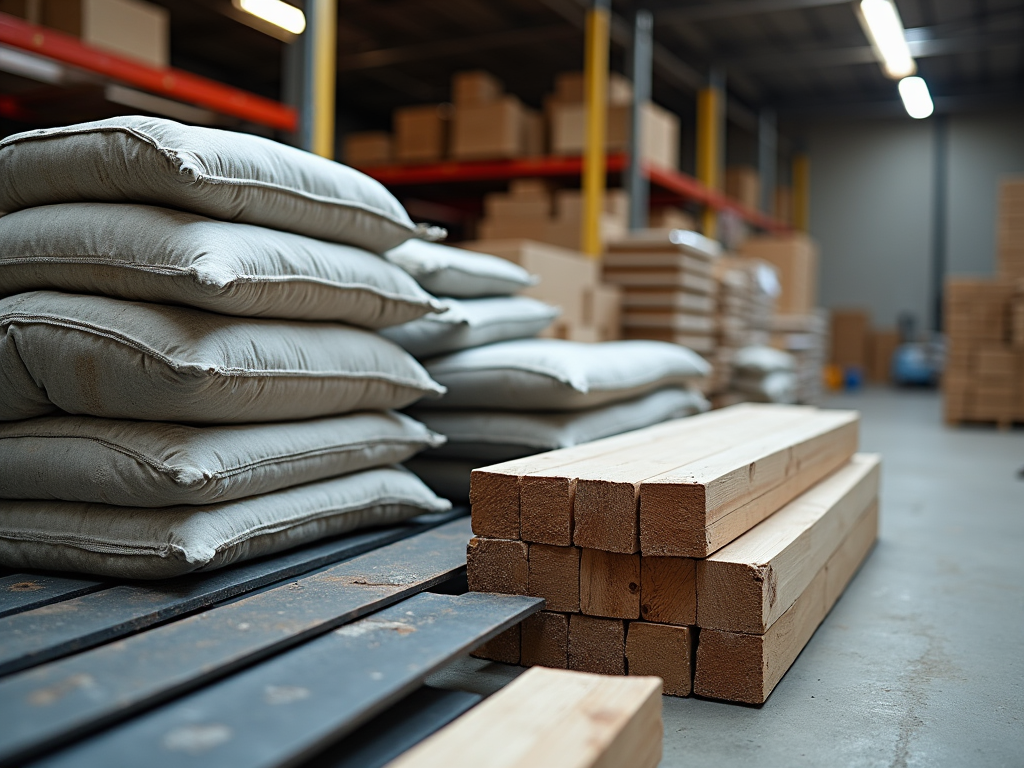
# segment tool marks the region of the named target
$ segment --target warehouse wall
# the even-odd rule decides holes
[[[824,307],[860,306],[869,308],[879,326],[894,326],[899,312],[908,311],[916,316],[919,328],[931,327],[931,299],[934,186],[934,120],[917,121],[902,118],[821,123],[809,127],[806,134],[812,160],[811,231],[823,248],[819,287]],[[1024,172],[1024,113],[952,115],[948,119],[948,187],[946,232],[948,273],[993,274],[995,261],[996,186],[1000,175]]]

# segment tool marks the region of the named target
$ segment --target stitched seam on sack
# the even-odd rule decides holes
[[[478,366],[463,366],[453,365],[449,367],[444,367],[434,372],[443,375],[453,373],[476,373],[482,371],[497,371],[526,372],[544,375],[570,386],[580,392],[595,391],[614,391],[658,382],[669,374],[663,371],[658,376],[635,380],[615,382],[613,386],[596,386],[588,380],[584,385],[589,389],[585,390],[580,389],[578,384],[556,371],[535,365],[518,365],[514,367],[503,365],[498,365],[482,367]],[[678,374],[683,378],[690,378],[699,377],[699,374]]]
[[[177,545],[168,543],[157,546],[136,542],[127,545],[122,543],[112,542],[96,539],[89,539],[63,534],[49,534],[41,535],[33,532],[6,530],[0,532],[0,539],[35,543],[68,545],[92,552],[137,555],[144,555],[155,554],[161,557],[166,557],[168,552],[176,552],[180,555],[185,556],[185,549]]]
[[[432,322],[444,325],[459,325],[474,329],[485,329],[495,326],[509,325],[515,328],[522,327],[529,327],[541,321],[552,321],[558,314],[550,314],[523,319],[496,318],[485,321],[475,321],[471,318],[465,318],[460,320],[448,321],[442,320],[443,314],[438,316],[420,318],[426,322]]]
[[[421,300],[404,294],[390,292],[370,284],[358,282],[343,282],[322,278],[300,275],[262,275],[236,274],[234,279],[222,285],[227,286],[242,282],[251,283],[270,283],[303,282],[371,293],[384,298],[422,306],[433,306],[437,302],[431,296]],[[198,270],[192,267],[161,266],[91,255],[71,257],[0,257],[0,266],[26,264],[30,265],[42,263],[65,264],[94,264],[104,266],[113,266],[140,271],[164,274],[198,276]],[[201,285],[216,285],[199,280]]]
[[[417,381],[380,372],[361,371],[357,372],[330,371],[316,372],[286,369],[280,370],[255,370],[214,367],[176,361],[131,338],[85,323],[76,323],[45,316],[10,313],[0,317],[0,327],[16,322],[50,325],[97,335],[125,345],[164,363],[174,370],[189,373],[201,373],[243,378],[269,377],[320,378],[364,379],[377,379],[423,391],[439,391],[434,387],[426,386]]]
[[[55,139],[65,136],[93,133],[124,133],[135,137],[150,145],[164,156],[176,163],[179,174],[188,173],[198,182],[207,181],[214,184],[223,184],[227,186],[249,186],[273,190],[318,202],[334,205],[338,207],[358,209],[386,220],[408,231],[415,232],[416,227],[400,220],[383,211],[361,203],[340,200],[286,187],[268,182],[235,179],[201,174],[192,169],[184,169],[181,154],[191,154],[158,144],[151,136],[126,126],[94,126],[72,130],[63,130],[44,135],[32,134],[18,137],[13,141],[6,140],[0,144],[0,148],[23,142]]]

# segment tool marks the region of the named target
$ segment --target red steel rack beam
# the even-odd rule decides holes
[[[192,74],[171,68],[156,68],[85,45],[75,37],[29,23],[12,16],[0,13],[0,43],[25,50],[138,88],[148,92],[283,131],[295,131],[298,124],[298,111],[281,103]]]

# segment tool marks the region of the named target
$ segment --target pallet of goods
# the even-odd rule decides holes
[[[1004,429],[1024,420],[1024,342],[1021,316],[1024,293],[1024,281],[953,278],[946,282],[944,317],[948,346],[943,384],[945,419],[947,423],[980,422],[994,423]]]
[[[1012,280],[1024,279],[1024,177],[1011,177],[1003,180],[1000,185],[999,196],[997,243],[999,272],[1001,277]]]
[[[661,676],[666,694],[684,696],[691,693],[729,701],[762,704],[806,644],[870,550],[877,531],[880,458],[857,453],[859,417],[855,412],[788,406],[743,404],[733,407],[474,471],[471,490],[473,537],[468,546],[467,565],[470,590],[544,597],[545,610],[485,645],[477,655],[505,663],[548,666],[604,674]]]

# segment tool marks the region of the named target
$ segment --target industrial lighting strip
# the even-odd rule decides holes
[[[858,6],[858,18],[887,76],[899,82],[898,90],[909,115],[917,120],[932,115],[934,108],[926,82],[920,77],[915,76],[916,65],[906,40],[904,27],[894,0],[861,0]]]

